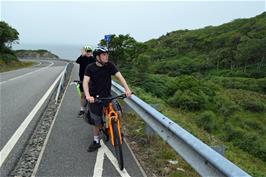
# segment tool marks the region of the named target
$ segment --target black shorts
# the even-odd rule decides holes
[[[88,107],[88,111],[87,115],[88,123],[93,125],[98,126],[102,124],[103,120],[103,106],[102,104],[94,103],[90,103]]]
[[[98,126],[103,123],[103,111],[104,105],[102,104],[94,103],[90,103],[88,107],[88,112],[86,116],[87,120],[88,123],[93,125]],[[114,110],[117,111],[117,112],[120,118],[122,116],[122,112],[121,107],[118,101],[117,100],[113,100],[112,102]]]

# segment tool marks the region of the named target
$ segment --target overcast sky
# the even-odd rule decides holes
[[[88,43],[94,45],[98,43],[101,38],[106,34],[129,34],[139,41],[146,41],[152,38],[157,38],[166,33],[174,30],[185,29],[191,29],[200,28],[210,25],[219,25],[233,20],[237,18],[247,18],[255,16],[265,11],[265,0],[255,1],[238,1],[232,2],[227,0],[218,2],[210,1],[173,1],[169,2],[159,1],[153,2],[149,1],[143,2],[138,1],[124,2],[104,2],[64,1],[55,2],[49,1],[38,2],[30,1],[0,1],[1,5],[1,19],[16,29],[19,33],[20,43],[40,44],[67,44],[78,45]]]

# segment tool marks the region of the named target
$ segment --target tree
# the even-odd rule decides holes
[[[114,63],[118,65],[127,67],[127,66],[131,65],[133,60],[138,57],[139,53],[143,52],[145,49],[145,45],[142,43],[137,42],[135,39],[128,34],[126,35],[120,35],[122,34],[118,35],[119,36],[113,35],[112,34],[111,39],[109,44],[110,58]],[[106,41],[102,40],[100,42],[101,45],[106,45]]]
[[[264,59],[266,55],[266,46],[265,41],[266,43],[266,38],[262,38],[264,39],[250,39],[246,41],[239,44],[237,50],[236,56],[237,60],[243,64],[244,66],[244,72],[246,72],[246,68],[248,64],[260,63],[260,65],[262,65],[264,61]],[[260,68],[259,66],[258,69]]]
[[[12,44],[18,40],[18,37],[19,33],[13,28],[9,26],[6,22],[2,21],[0,21],[0,60],[5,62],[6,63],[7,63],[13,60],[17,60],[17,59],[14,53],[11,49]]]
[[[2,52],[6,51],[6,48],[11,48],[12,43],[17,42],[15,41],[19,39],[18,36],[19,34],[16,29],[13,28],[9,26],[6,22],[2,21],[0,21],[0,52]]]
[[[144,54],[140,54],[138,57],[133,60],[134,71],[136,72],[136,77],[135,81],[138,83],[140,83],[144,81],[147,75],[149,70],[150,61],[150,59],[151,61],[150,56]]]

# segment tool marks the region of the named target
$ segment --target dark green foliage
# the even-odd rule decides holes
[[[187,120],[197,124],[197,126],[222,139],[247,152],[257,158],[265,161],[266,147],[265,138],[266,130],[265,128],[266,88],[266,12],[251,19],[238,19],[226,24],[214,27],[209,26],[202,29],[192,30],[180,30],[168,33],[157,39],[153,39],[141,44],[128,35],[120,35],[112,37],[110,45],[111,52],[110,53],[111,59],[117,63],[128,82],[146,93],[148,93],[160,100],[167,106],[177,108],[182,112],[191,115],[195,121]],[[100,43],[104,44],[104,40]]]
[[[18,41],[18,37],[19,33],[13,28],[9,26],[6,22],[2,21],[0,21],[0,60],[1,60],[5,63],[12,62],[10,61],[18,60],[11,49],[12,43],[16,42],[17,39]]]
[[[214,89],[216,88],[207,82],[203,82],[192,76],[170,77],[166,75],[151,75],[146,75],[145,80],[140,83],[139,86],[156,96],[161,98],[168,102],[170,105],[192,111],[200,110],[206,107],[209,102],[212,101],[212,98],[215,94]]]
[[[256,79],[250,78],[232,77],[219,77],[215,76],[211,78],[212,82],[216,83],[226,88],[231,89],[241,89],[246,90],[255,91],[263,93],[266,93],[266,78]]]
[[[243,103],[244,108],[249,111],[254,112],[264,112],[266,110],[266,106],[263,102],[254,100],[247,100],[247,101]]]
[[[226,141],[231,141],[235,145],[259,158],[263,160],[264,161],[266,161],[266,148],[262,138],[260,138],[258,134],[254,132],[249,132],[242,129],[233,127],[229,124],[227,124],[225,128],[226,137]]]
[[[205,111],[203,112],[197,116],[196,117],[196,122],[198,126],[202,127],[202,128],[210,133],[217,129],[216,120],[217,118],[215,114],[211,111]]]
[[[261,71],[266,62],[266,38],[265,40],[266,32],[266,14],[265,12],[258,16],[250,19],[239,19],[223,25],[215,27],[206,27],[202,29],[194,30],[181,30],[168,33],[157,40],[151,40],[146,43],[148,49],[152,49],[160,57],[152,57],[157,59],[164,60],[161,66],[166,65],[166,69],[170,68],[170,74],[172,75],[189,74],[196,71],[204,73],[207,70],[212,68],[218,70],[228,68],[232,71],[241,69],[245,74],[247,71],[247,67],[251,64],[256,64],[256,75],[260,75],[261,73],[266,71]],[[187,57],[189,58],[180,62],[180,59]],[[176,73],[172,73],[172,67],[175,68]],[[171,64],[173,57],[177,60]],[[155,70],[160,73],[159,66],[155,67],[159,69]],[[186,67],[188,63],[191,68]],[[192,56],[193,53],[197,55]],[[155,54],[152,53],[151,56]],[[200,63],[197,62],[198,59]],[[205,64],[205,66],[200,64]]]
[[[195,90],[184,90],[186,91],[177,90],[172,98],[169,99],[168,103],[173,106],[181,108],[186,110],[193,111],[202,110],[200,109],[206,108],[207,102],[207,98],[205,94],[200,90],[198,89],[199,90],[193,89]]]
[[[227,91],[231,99],[235,101],[238,105],[242,106],[245,110],[253,112],[266,112],[266,96],[258,93],[249,91],[232,89]]]
[[[207,82],[202,81],[204,80],[200,80],[192,76],[180,76],[182,77],[177,77],[175,80],[175,87],[174,87],[176,90],[173,96],[169,98],[168,103],[173,106],[181,108],[186,110],[195,111],[201,110],[208,107],[206,106],[211,102],[213,98],[212,98],[215,94],[214,88]]]
[[[154,73],[161,74],[167,74],[170,76],[177,76],[185,74],[190,74],[195,72],[199,72],[203,73],[207,70],[212,67],[212,64],[209,64],[205,58],[203,57],[205,56],[195,56],[193,60],[192,61],[190,57],[185,56],[185,57],[174,58],[169,60],[164,60],[160,61],[155,64],[152,65],[152,70]]]
[[[17,59],[15,55],[11,53],[0,53],[0,61],[1,59],[4,63],[8,63],[12,61],[17,61]]]
[[[6,48],[10,48],[12,43],[17,40],[18,40],[18,35],[20,34],[16,31],[17,30],[9,26],[6,22],[2,21],[0,21],[0,52],[2,52]]]
[[[229,116],[233,115],[235,111],[240,111],[240,107],[232,100],[226,95],[221,94],[214,97],[214,103],[215,105],[214,110],[218,111],[216,112],[218,113],[224,117],[224,122],[226,122],[228,120]]]
[[[145,45],[142,43],[137,42],[135,39],[128,34],[126,35],[121,35],[121,34],[117,36],[112,34],[110,42],[108,47],[110,52],[109,51],[110,60],[112,61],[119,66],[121,66],[129,68],[132,63],[132,60],[138,57],[138,54],[145,50]],[[106,45],[106,41],[102,40],[100,42],[101,45]]]

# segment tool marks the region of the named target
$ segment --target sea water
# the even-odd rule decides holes
[[[81,48],[83,47],[82,43],[81,45],[68,45],[64,44],[60,45],[61,44],[13,44],[12,49],[15,50],[23,49],[28,50],[35,50],[42,49],[47,50],[56,55],[61,59],[76,60],[81,54]]]

